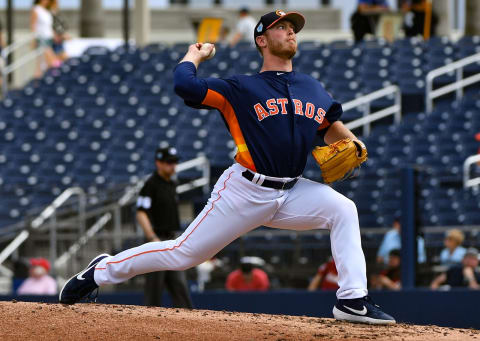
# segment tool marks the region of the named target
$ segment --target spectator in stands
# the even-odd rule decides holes
[[[64,48],[64,42],[72,37],[70,37],[67,32],[68,28],[66,21],[62,16],[59,11],[58,0],[51,0],[49,4],[48,8],[52,15],[53,21],[53,27],[54,35],[52,48],[57,58],[62,62],[68,58],[68,56]]]
[[[43,258],[31,258],[30,261],[30,265],[29,276],[20,286],[17,291],[17,295],[57,295],[57,284],[54,278],[49,275],[50,268],[50,264],[47,259]]]
[[[401,290],[401,274],[400,270],[401,264],[401,257],[399,249],[394,249],[389,252],[388,262],[388,266],[385,270],[381,271],[376,280],[376,284],[371,284],[377,289]]]
[[[377,25],[379,18],[380,14],[385,12],[389,10],[387,0],[358,0],[358,5],[356,10],[350,19],[351,23],[351,27],[353,32],[355,41],[356,43],[361,42],[364,38],[366,34],[375,34]]]
[[[396,249],[401,250],[401,226],[399,218],[395,218],[392,225],[392,229],[387,232],[384,237],[377,253],[377,263],[380,264],[387,265],[389,262],[389,255],[391,251]],[[426,256],[424,240],[422,237],[418,236],[417,239],[417,263],[426,263]]]
[[[239,14],[239,19],[237,23],[235,32],[230,42],[230,46],[234,46],[241,41],[250,41],[253,47],[255,43],[253,39],[253,33],[257,22],[250,14],[250,12],[248,8],[245,7],[240,9]]]
[[[314,291],[318,289],[325,290],[336,290],[339,288],[338,283],[338,274],[335,263],[332,257],[330,257],[327,262],[321,265],[318,269],[317,273],[311,281],[308,287],[308,291]]]
[[[402,11],[405,13],[404,16],[403,28],[407,37],[419,36],[424,36],[425,30],[426,28],[428,33],[429,37],[435,35],[436,27],[438,23],[438,16],[431,10],[431,6],[428,5],[426,0],[405,0],[402,5]],[[425,20],[427,16],[431,16],[429,20]]]
[[[196,266],[197,274],[197,279],[198,291],[202,293],[205,289],[205,285],[211,280],[211,273],[217,268],[218,268],[222,267],[223,263],[220,259],[216,258],[212,258],[212,259],[206,261]]]
[[[455,265],[449,268],[446,272],[441,274],[434,279],[431,284],[431,288],[435,290],[440,288],[444,284],[443,288],[448,289],[451,287],[467,287],[471,289],[480,290],[480,273],[475,269],[479,266],[478,250],[474,248],[468,248],[465,253],[462,260],[462,264]]]
[[[226,281],[226,289],[230,291],[265,291],[269,289],[270,285],[269,279],[267,273],[259,268],[257,268],[265,264],[264,260],[258,257],[242,257],[240,261],[240,268],[229,274]]]
[[[36,38],[34,46],[35,48],[44,47],[45,49],[43,56],[46,63],[47,67],[54,67],[59,65],[59,62],[53,50],[53,40],[54,36],[53,25],[53,17],[48,8],[51,0],[35,0],[31,13],[30,24],[31,30],[35,35]],[[42,77],[43,61],[38,59],[35,73],[35,77],[38,78]]]
[[[464,240],[464,234],[461,230],[457,229],[452,229],[447,232],[446,237],[444,241],[445,248],[441,251],[440,256],[440,264],[449,266],[461,263],[467,249],[461,246]]]

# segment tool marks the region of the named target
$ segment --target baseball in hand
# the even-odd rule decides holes
[[[213,44],[209,43],[205,43],[201,46],[200,50],[209,50]],[[216,52],[216,50],[214,46],[210,53],[207,57],[206,60],[208,60],[214,57]]]

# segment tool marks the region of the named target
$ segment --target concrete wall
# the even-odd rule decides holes
[[[451,23],[453,22],[454,18],[453,19],[454,14],[450,10],[450,0],[434,0],[433,3],[433,10],[437,15],[439,20],[437,25],[436,34],[442,36],[451,34]]]
[[[233,29],[237,21],[237,10],[231,9],[224,9],[215,7],[206,9],[202,8],[197,9],[178,7],[161,10],[152,10],[151,15],[151,40],[156,41],[160,40],[173,41],[170,37],[172,33],[176,40],[180,39],[185,41],[195,37],[193,23],[198,22],[205,17],[219,17],[223,18],[225,24]],[[302,11],[306,18],[307,22],[304,31],[316,31],[323,30],[332,31],[341,29],[341,11],[338,9],[324,8],[323,9]],[[122,37],[122,12],[117,10],[104,10],[104,15],[105,37]],[[30,15],[29,11],[23,10],[17,10],[15,13],[15,31],[19,34],[24,34],[29,28],[29,21]],[[64,10],[62,13],[69,25],[71,34],[74,36],[79,36],[79,17],[80,11],[76,10]],[[252,10],[252,15],[256,18],[275,8],[267,8],[260,10]],[[133,30],[135,18],[133,8],[131,14],[132,30]],[[0,10],[0,16],[5,16],[5,12]]]
[[[480,35],[480,1],[476,0],[466,0],[466,34],[471,35]]]

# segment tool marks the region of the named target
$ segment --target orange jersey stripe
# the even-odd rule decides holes
[[[238,151],[235,157],[236,161],[243,166],[255,172],[257,171],[250,153],[248,149],[242,132],[239,125],[234,109],[228,100],[221,94],[209,88],[206,95],[202,103],[203,104],[218,109],[224,117],[229,127],[230,132],[237,147]]]
[[[156,250],[152,250],[139,253],[117,261],[107,262],[106,265],[110,264],[114,264],[121,263],[125,261],[144,254],[160,252],[171,251],[182,246],[182,245],[204,220],[208,215],[214,208],[215,203],[221,199],[221,192],[226,189],[227,182],[231,177],[234,172],[232,171],[227,178],[224,183],[224,187],[218,191],[218,198],[213,201],[211,207],[197,224],[192,230],[179,244],[174,246],[170,248]],[[98,267],[94,270],[106,270],[106,267]]]

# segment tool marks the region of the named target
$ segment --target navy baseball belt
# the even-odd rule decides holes
[[[294,179],[286,182],[281,180],[277,181],[269,179],[263,179],[265,180],[261,183],[256,183],[257,184],[264,187],[281,190],[285,190],[293,188],[297,181],[298,181],[298,177]],[[242,172],[242,176],[248,180],[254,182],[253,180],[255,176],[255,174],[248,170],[246,170]]]

